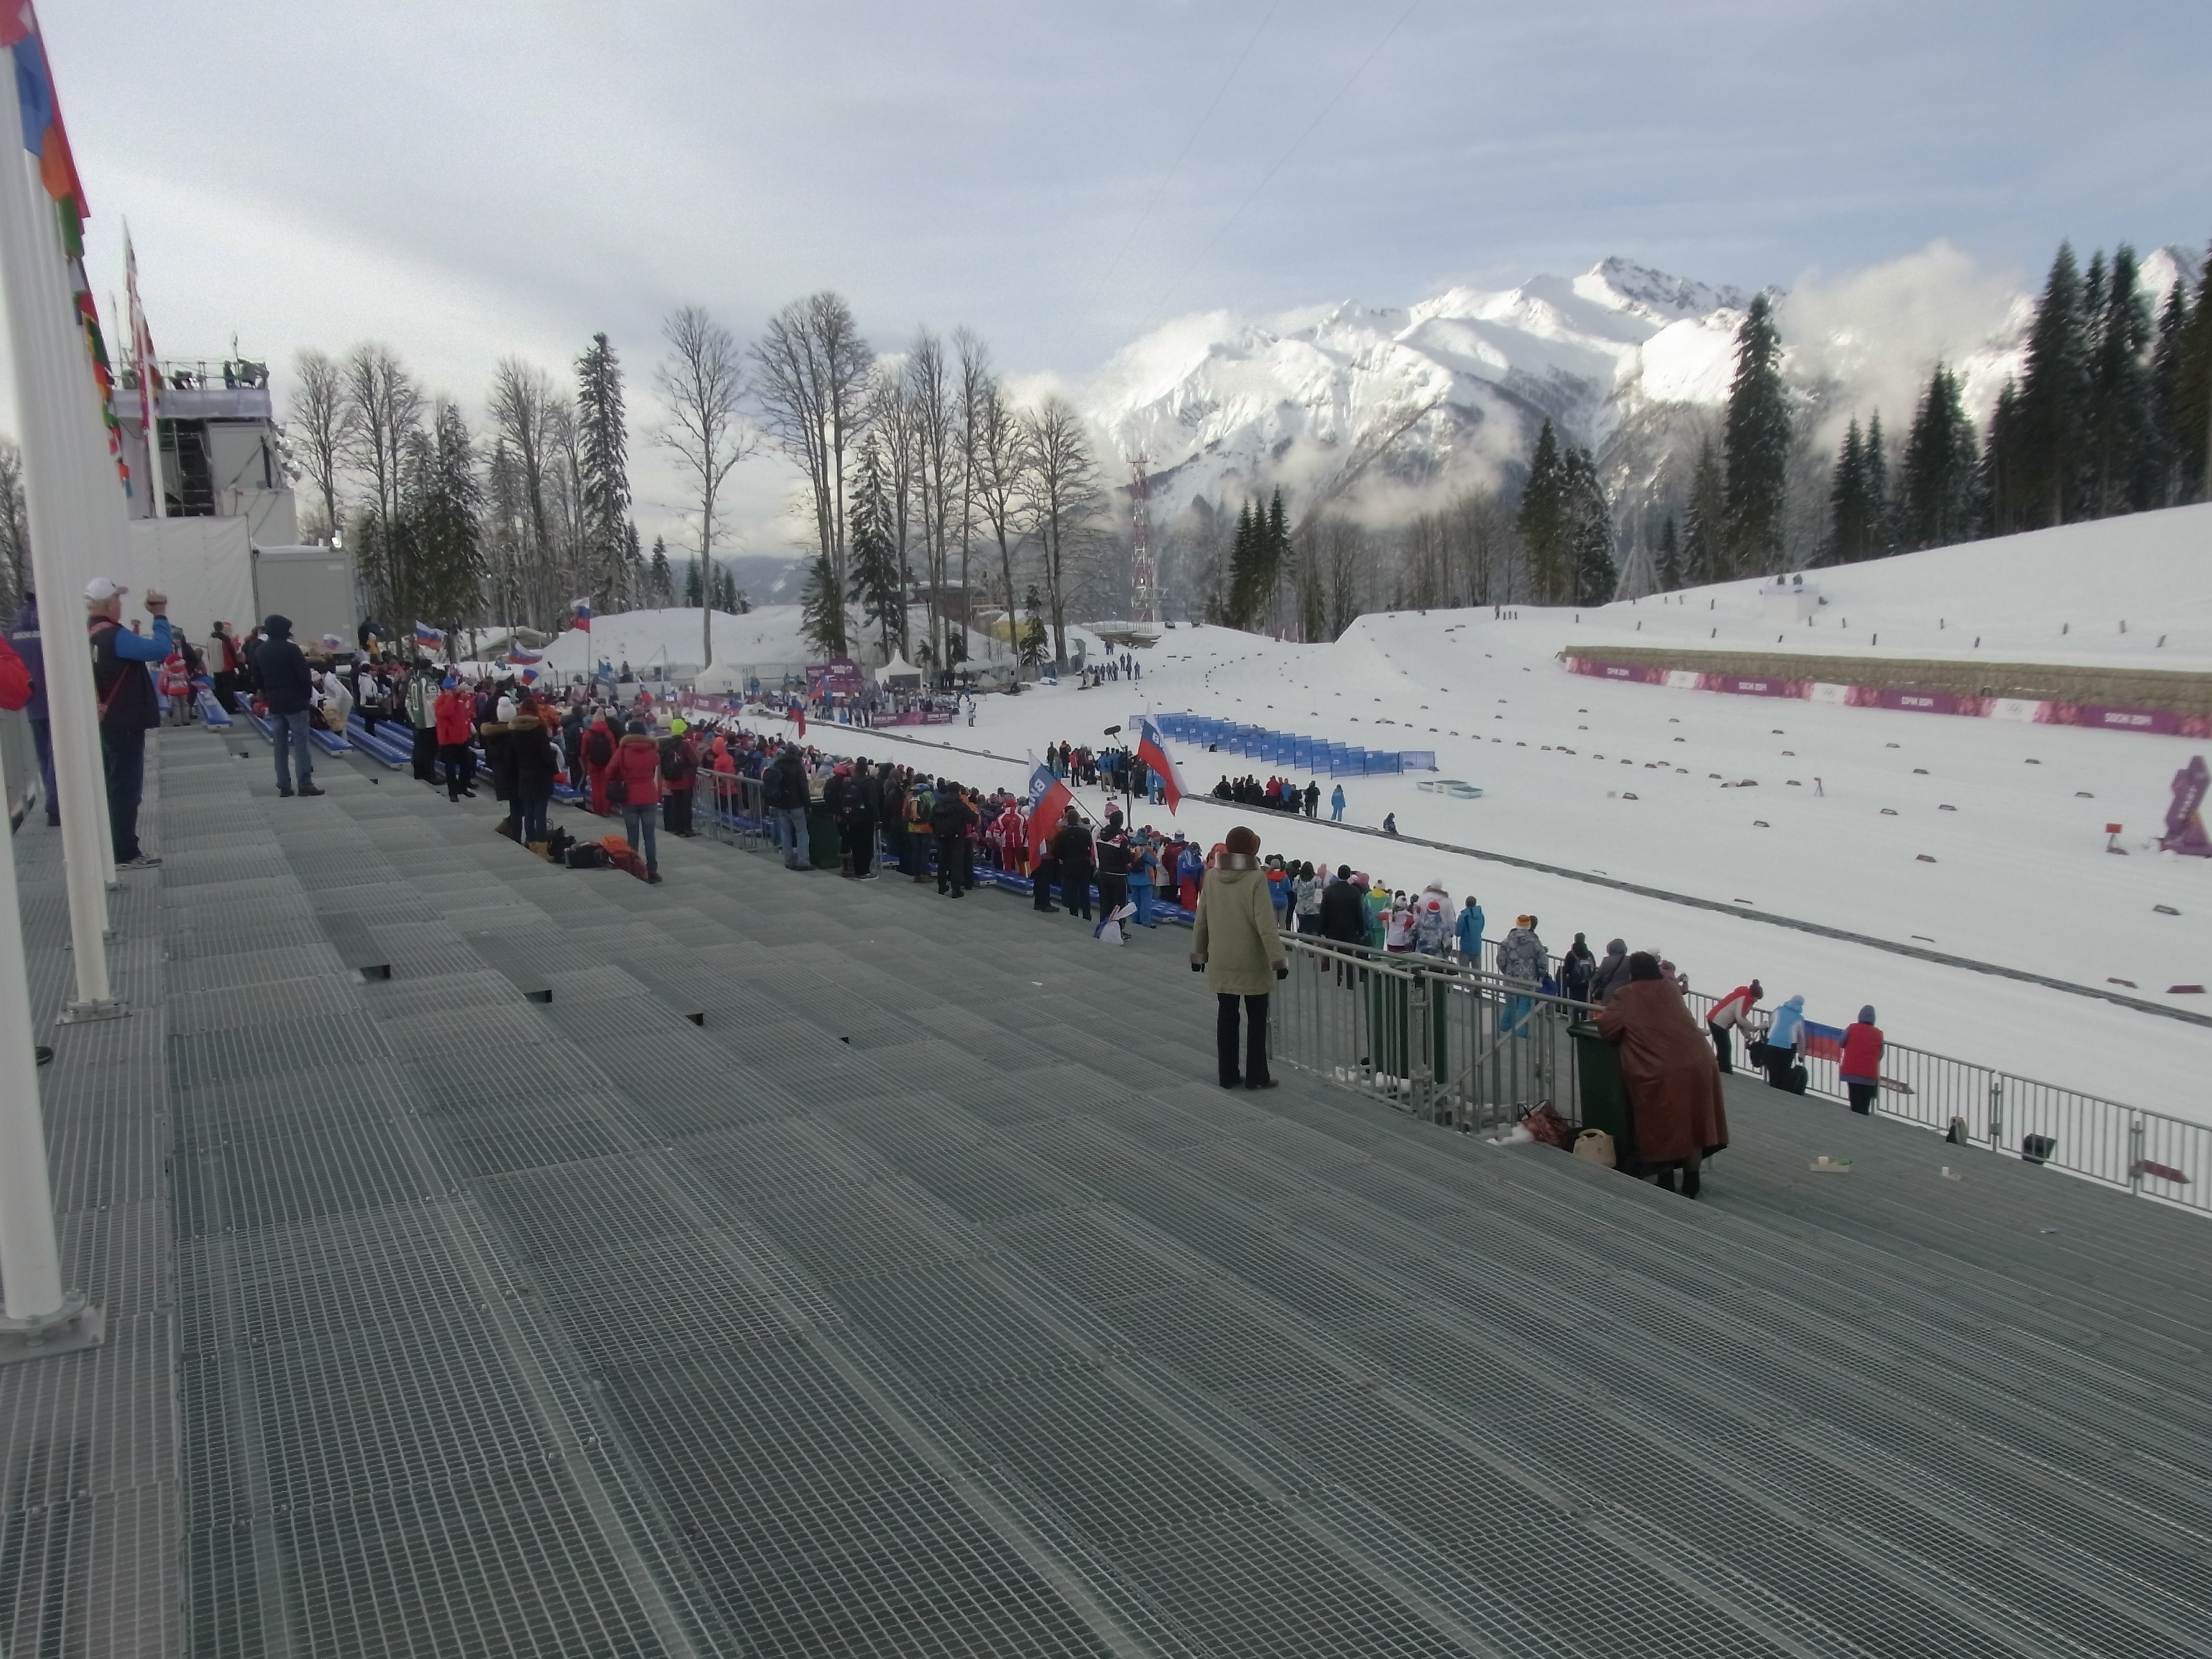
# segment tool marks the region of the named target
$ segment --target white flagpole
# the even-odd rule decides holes
[[[106,462],[82,340],[73,323],[49,197],[33,183],[30,155],[19,148],[20,105],[15,76],[0,72],[0,258],[25,468],[35,585],[40,599],[63,836],[76,995],[65,1017],[92,1018],[122,1012],[112,996],[105,948],[107,918],[106,888],[112,858],[89,653],[82,642],[82,566],[70,556],[90,543],[106,550],[90,520],[83,475],[94,459]]]
[[[155,369],[150,350],[150,334],[143,325],[143,304],[138,295],[135,252],[125,221],[124,224],[127,290],[130,304],[128,324],[131,334],[131,354],[139,382],[142,429],[148,453],[148,471],[154,518],[167,517],[165,478],[159,446],[158,414],[153,382]]]

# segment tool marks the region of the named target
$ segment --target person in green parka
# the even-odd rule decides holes
[[[1218,1002],[1217,1034],[1220,1086],[1261,1090],[1278,1086],[1268,1068],[1266,1039],[1272,983],[1287,977],[1287,960],[1265,872],[1259,865],[1260,838],[1255,831],[1240,825],[1231,830],[1206,872],[1200,895],[1191,951],[1192,970],[1203,971]],[[1239,1072],[1240,1002],[1243,1024],[1242,1075]]]

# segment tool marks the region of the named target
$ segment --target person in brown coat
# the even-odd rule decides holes
[[[1636,1154],[1645,1164],[1661,1166],[1660,1186],[1674,1191],[1675,1166],[1684,1170],[1680,1191],[1694,1198],[1700,1189],[1700,1166],[1705,1157],[1728,1145],[1725,1110],[1717,1060],[1679,989],[1663,975],[1657,960],[1647,952],[1637,952],[1627,958],[1628,981],[1616,986],[1594,1017],[1601,1036],[1620,1046],[1621,1068],[1632,1115]]]
[[[1220,1086],[1265,1090],[1278,1086],[1270,1072],[1267,1045],[1269,995],[1275,982],[1287,976],[1286,954],[1264,870],[1260,867],[1258,835],[1241,825],[1230,830],[1222,851],[1206,874],[1194,921],[1190,957],[1193,971],[1203,971],[1218,1002],[1217,1032]],[[1243,1068],[1238,1073],[1240,1003],[1244,1017]]]

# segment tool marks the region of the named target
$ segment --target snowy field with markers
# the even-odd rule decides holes
[[[982,698],[976,724],[902,742],[882,732],[831,743],[902,757],[943,741],[1005,758],[946,756],[942,769],[979,784],[1018,786],[1024,756],[1058,739],[1103,747],[1105,730],[1141,709],[1196,713],[1379,749],[1435,750],[1438,773],[1344,779],[1350,824],[1371,830],[1393,812],[1402,833],[1510,854],[2047,975],[2208,1014],[2212,996],[2168,994],[2171,986],[2212,983],[2212,861],[2155,851],[2173,776],[2206,742],[1608,683],[1566,672],[1559,653],[1630,643],[1774,649],[1753,581],[1593,611],[1522,609],[1370,615],[1333,645],[1291,645],[1218,628],[1178,626],[1139,655],[1143,680]],[[2101,1000],[1538,872],[1207,801],[1185,805],[1182,820],[1212,842],[1235,821],[1252,821],[1270,852],[1374,872],[1408,890],[1437,878],[1483,902],[1493,938],[1528,911],[1554,951],[1583,931],[1597,949],[1615,934],[1674,958],[1698,989],[1715,994],[1759,975],[1771,1002],[1802,992],[1810,1018],[1842,1025],[1871,1001],[1891,1039],[2191,1119],[2212,1120],[2203,1087],[2212,1030]],[[2005,659],[2204,672],[2212,663],[2212,507],[2196,507],[1814,573],[1839,625],[1810,629],[1825,653],[1930,657],[1976,637]],[[1193,791],[1266,764],[1175,745]],[[1434,778],[1462,780],[1484,792],[1471,800],[1422,790]],[[2106,823],[2124,823],[2124,857],[2106,852]]]

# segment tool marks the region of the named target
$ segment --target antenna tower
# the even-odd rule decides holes
[[[1158,621],[1155,564],[1149,511],[1150,494],[1146,455],[1141,450],[1131,459],[1134,605],[1132,621],[1148,623]]]

